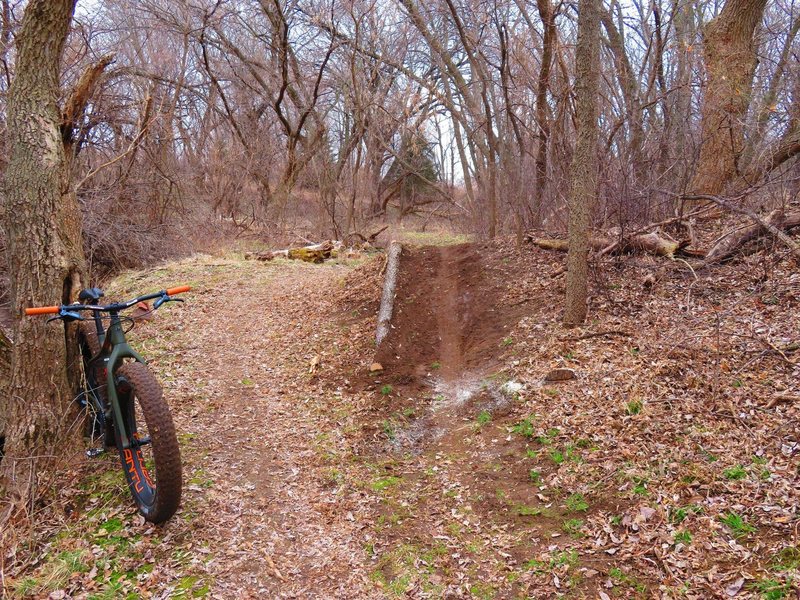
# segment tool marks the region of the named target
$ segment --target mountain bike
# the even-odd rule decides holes
[[[174,514],[180,503],[182,480],[180,453],[173,421],[160,384],[148,368],[143,358],[127,343],[125,335],[133,326],[134,320],[119,313],[149,300],[154,300],[152,311],[171,301],[184,301],[172,296],[190,290],[190,286],[180,286],[141,296],[125,302],[99,305],[104,293],[98,288],[85,289],[79,293],[79,303],[67,305],[29,308],[24,311],[26,315],[57,314],[47,322],[58,320],[68,322],[79,321],[77,336],[82,370],[77,400],[85,414],[84,434],[92,440],[103,439],[105,447],[117,447],[129,489],[140,514],[153,523],[162,523]],[[92,313],[93,323],[82,316],[81,312]],[[104,327],[103,319],[108,319],[108,327]],[[100,451],[87,451],[90,456]]]

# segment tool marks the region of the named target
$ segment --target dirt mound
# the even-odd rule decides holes
[[[401,262],[397,297],[391,332],[377,353],[377,360],[389,371],[402,377],[424,377],[434,369],[445,380],[455,380],[465,370],[490,368],[497,363],[498,348],[508,327],[517,323],[513,315],[504,314],[497,310],[496,301],[503,288],[502,282],[493,279],[491,267],[485,263],[477,247],[468,243],[456,246],[434,247],[404,251]]]
[[[389,334],[377,352],[376,359],[385,369],[379,374],[362,376],[357,387],[378,393],[379,401],[375,408],[383,418],[366,433],[387,434],[396,449],[420,448],[425,442],[439,438],[449,430],[445,424],[466,413],[476,414],[482,410],[497,411],[505,405],[510,396],[494,376],[500,367],[506,338],[521,316],[521,309],[500,304],[509,284],[508,273],[504,272],[501,255],[495,252],[482,252],[483,248],[475,244],[462,244],[454,246],[405,249],[401,259],[394,313]]]

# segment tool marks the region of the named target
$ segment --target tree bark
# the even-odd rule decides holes
[[[597,187],[598,85],[600,65],[599,56],[600,32],[600,0],[579,0],[578,40],[576,51],[576,81],[575,85],[577,132],[577,140],[571,168],[571,188],[569,202],[569,248],[567,260],[567,269],[564,323],[569,326],[578,325],[585,320],[587,312],[587,284],[590,216],[595,203]]]
[[[5,332],[0,327],[0,398],[4,399],[8,397],[8,388],[11,372],[11,351],[12,345]],[[6,402],[0,402],[0,461],[2,458],[2,451],[4,443],[7,419],[6,414],[7,406]]]
[[[396,289],[400,258],[402,253],[402,247],[400,243],[396,241],[391,241],[387,255],[386,274],[378,316],[378,322],[376,332],[376,346],[380,345],[390,330],[390,326],[393,310],[394,300],[396,293]]]
[[[548,149],[550,133],[549,110],[547,102],[547,96],[550,85],[550,75],[553,58],[554,45],[557,34],[554,9],[549,0],[537,0],[537,7],[542,21],[543,33],[542,59],[537,81],[536,102],[537,145],[535,162],[534,203],[533,211],[538,222],[541,212],[541,208],[544,200],[547,183]]]
[[[68,372],[71,356],[62,326],[46,325],[44,318],[22,318],[25,306],[70,303],[80,290],[84,264],[82,251],[80,211],[75,196],[70,189],[65,152],[60,129],[61,111],[58,106],[60,61],[77,0],[31,0],[27,5],[17,39],[17,62],[8,102],[9,161],[5,179],[6,199],[5,224],[14,329],[11,362],[12,373],[7,398],[7,427],[4,459],[0,466],[0,483],[9,494],[12,508],[24,508],[35,499],[39,480],[57,452],[55,446],[64,434],[72,396]]]
[[[754,33],[762,18],[767,0],[727,0],[720,14],[704,28],[704,54],[707,80],[701,118],[701,147],[696,171],[690,186],[693,195],[719,194],[737,173],[739,158],[744,148],[743,123],[750,103],[752,81],[757,60]]]

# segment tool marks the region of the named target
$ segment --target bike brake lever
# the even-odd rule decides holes
[[[46,322],[48,323],[55,320],[63,320],[67,322],[78,320],[82,321],[86,319],[77,312],[69,311],[62,309],[57,316],[48,318]]]
[[[174,298],[167,296],[162,296],[154,302],[153,309],[154,310],[158,309],[162,305],[167,302],[184,302],[184,299],[178,298]]]

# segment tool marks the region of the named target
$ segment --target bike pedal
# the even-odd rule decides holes
[[[85,453],[87,457],[91,458],[95,458],[105,453],[106,452],[105,448],[88,448]]]

